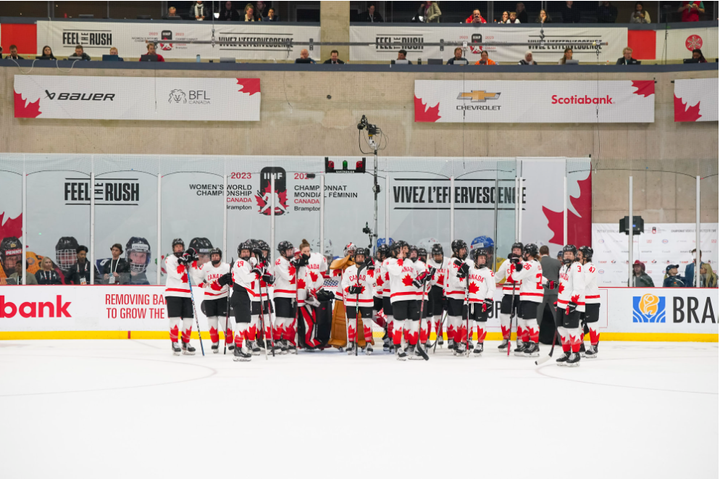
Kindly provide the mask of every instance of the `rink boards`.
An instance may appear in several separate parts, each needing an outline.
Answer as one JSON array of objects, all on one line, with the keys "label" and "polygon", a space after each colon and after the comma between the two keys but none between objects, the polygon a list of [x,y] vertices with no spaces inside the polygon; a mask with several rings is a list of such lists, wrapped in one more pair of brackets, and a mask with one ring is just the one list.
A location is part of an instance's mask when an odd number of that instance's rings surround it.
[{"label": "rink boards", "polygon": [[[0,291],[0,339],[167,339],[167,320],[163,286],[97,286],[23,286],[3,287]],[[652,341],[687,341],[718,342],[718,290],[690,288],[600,288],[601,306],[599,323],[603,340]],[[488,340],[501,339],[498,315],[502,293],[498,289],[495,306],[488,321]],[[197,311],[204,339],[208,333],[207,321],[199,305],[204,293],[196,287]]]}]

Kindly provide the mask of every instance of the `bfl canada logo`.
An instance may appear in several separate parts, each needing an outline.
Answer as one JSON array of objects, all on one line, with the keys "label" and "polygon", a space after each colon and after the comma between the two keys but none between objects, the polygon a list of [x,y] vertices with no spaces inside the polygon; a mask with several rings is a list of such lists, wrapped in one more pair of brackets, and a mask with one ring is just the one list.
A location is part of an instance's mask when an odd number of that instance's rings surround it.
[{"label": "bfl canada logo", "polygon": [[653,294],[645,294],[642,296],[633,296],[633,323],[665,323],[666,315],[666,301],[665,297],[659,297]]},{"label": "bfl canada logo", "polygon": [[173,102],[176,103],[187,103],[187,97],[184,91],[180,89],[172,89],[169,95],[168,103],[172,104]]}]

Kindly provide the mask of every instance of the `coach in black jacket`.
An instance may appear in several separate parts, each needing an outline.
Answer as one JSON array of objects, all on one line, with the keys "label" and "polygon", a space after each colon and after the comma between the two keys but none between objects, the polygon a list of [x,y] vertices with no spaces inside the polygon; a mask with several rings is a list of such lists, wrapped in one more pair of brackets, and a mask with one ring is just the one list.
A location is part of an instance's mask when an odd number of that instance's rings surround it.
[{"label": "coach in black jacket", "polygon": [[86,258],[88,250],[87,246],[80,245],[77,249],[77,261],[65,274],[66,284],[83,285],[90,284],[90,270],[91,266],[89,261]]}]

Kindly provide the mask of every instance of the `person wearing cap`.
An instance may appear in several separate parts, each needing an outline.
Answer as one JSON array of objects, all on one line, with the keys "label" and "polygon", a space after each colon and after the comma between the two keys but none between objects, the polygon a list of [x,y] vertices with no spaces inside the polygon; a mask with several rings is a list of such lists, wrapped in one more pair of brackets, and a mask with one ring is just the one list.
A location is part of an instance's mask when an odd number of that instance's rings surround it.
[{"label": "person wearing cap", "polygon": [[645,273],[645,265],[637,259],[633,265],[633,275],[631,287],[654,287],[654,284],[650,276]]},{"label": "person wearing cap", "polygon": [[118,243],[112,245],[111,249],[112,259],[103,265],[103,284],[126,284],[129,282],[130,272],[130,266],[126,260],[120,257],[123,252],[122,245]]},{"label": "person wearing cap", "polygon": [[666,266],[666,274],[663,283],[663,287],[685,287],[684,279],[680,276],[678,271],[679,265],[671,265]]}]

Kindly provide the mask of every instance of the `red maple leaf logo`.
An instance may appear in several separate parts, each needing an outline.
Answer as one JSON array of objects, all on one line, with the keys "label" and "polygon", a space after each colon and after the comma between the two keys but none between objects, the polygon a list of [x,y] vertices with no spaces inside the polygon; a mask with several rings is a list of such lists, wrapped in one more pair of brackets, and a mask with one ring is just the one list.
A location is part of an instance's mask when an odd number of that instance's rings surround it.
[{"label": "red maple leaf logo", "polygon": [[579,300],[579,295],[576,294],[576,295],[571,296],[571,301],[577,303]]},{"label": "red maple leaf logo", "polygon": [[385,283],[384,282],[382,278],[382,275],[379,275],[376,281],[377,286],[381,286]]},{"label": "red maple leaf logo", "polygon": [[240,90],[237,92],[245,93],[251,96],[256,93],[260,93],[260,78],[253,79],[243,78],[237,78],[237,84],[241,86]]},{"label": "red maple leaf logo", "polygon": [[529,263],[525,263],[524,265],[524,269],[526,270],[530,270],[531,266],[531,264]]},{"label": "red maple leaf logo", "polygon": [[702,115],[699,114],[700,106],[700,100],[695,106],[690,106],[681,99],[674,95],[674,122],[694,122],[700,119]]},{"label": "red maple leaf logo", "polygon": [[[255,195],[256,200],[259,207],[259,213],[268,216],[271,214],[269,207],[265,207],[271,202],[265,200],[265,195],[272,195],[271,184],[269,183],[263,192],[263,195]],[[278,196],[279,206],[276,202],[275,211],[275,215],[278,216],[284,214],[288,208],[287,191],[281,191],[283,192],[276,191]]]},{"label": "red maple leaf logo", "polygon": [[406,274],[403,278],[402,281],[405,286],[411,286],[413,282],[413,280],[410,276]]},{"label": "red maple leaf logo", "polygon": [[430,107],[419,98],[415,95],[414,100],[415,118],[415,122],[435,122],[441,118],[439,114],[439,102],[435,107]]},{"label": "red maple leaf logo", "polygon": [[15,118],[36,118],[42,113],[39,109],[40,105],[40,101],[39,97],[35,102],[30,102],[24,99],[21,94],[14,92],[14,114]]},{"label": "red maple leaf logo", "polygon": [[290,264],[289,268],[288,269],[288,273],[290,277],[290,284],[295,284],[295,281],[296,269],[294,265]]},{"label": "red maple leaf logo", "polygon": [[188,281],[188,277],[186,273],[184,274],[183,274],[181,278],[180,278],[183,283],[189,282]]},{"label": "red maple leaf logo", "polygon": [[297,286],[299,290],[304,290],[306,287],[306,283],[304,279],[298,279],[298,283]]},{"label": "red maple leaf logo", "polygon": [[444,275],[441,274],[438,278],[437,280],[437,284],[442,285],[444,285]]},{"label": "red maple leaf logo", "polygon": [[22,238],[22,213],[13,219],[8,217],[6,221],[4,221],[4,213],[0,213],[0,239],[5,238],[11,237]]},{"label": "red maple leaf logo", "polygon": [[386,272],[385,275],[384,279],[386,282],[389,281],[389,272]]},{"label": "red maple leaf logo", "polygon": [[[587,179],[579,181],[580,195],[577,197],[570,196],[570,201],[575,209],[579,213],[580,217],[568,209],[568,244],[585,244],[590,245],[592,242],[592,176],[589,172]],[[544,206],[542,209],[548,221],[548,227],[553,233],[553,237],[548,242],[559,245],[563,244],[563,211],[555,212]]]},{"label": "red maple leaf logo", "polygon": [[479,290],[479,286],[474,282],[470,282],[468,289],[471,294],[474,294],[478,293]]},{"label": "red maple leaf logo", "polygon": [[404,263],[403,259],[398,259],[397,262],[398,266],[403,266],[403,262]]},{"label": "red maple leaf logo", "polygon": [[655,80],[647,80],[645,81],[632,81],[632,88],[636,88],[637,90],[633,92],[633,94],[645,97],[655,94]]},{"label": "red maple leaf logo", "polygon": [[176,270],[178,274],[181,274],[185,272],[185,266],[183,265],[178,265]]},{"label": "red maple leaf logo", "polygon": [[562,283],[560,283],[559,288],[559,294],[562,294],[564,292],[565,288],[564,284]]},{"label": "red maple leaf logo", "polygon": [[311,282],[316,283],[318,280],[318,274],[312,271],[309,272]]}]

